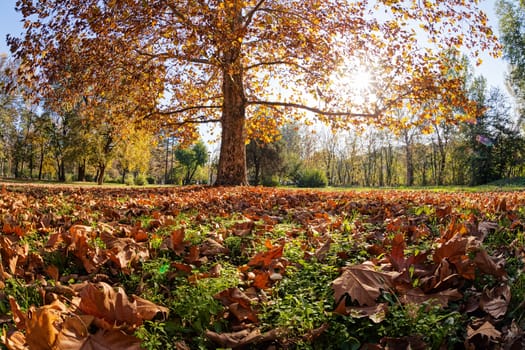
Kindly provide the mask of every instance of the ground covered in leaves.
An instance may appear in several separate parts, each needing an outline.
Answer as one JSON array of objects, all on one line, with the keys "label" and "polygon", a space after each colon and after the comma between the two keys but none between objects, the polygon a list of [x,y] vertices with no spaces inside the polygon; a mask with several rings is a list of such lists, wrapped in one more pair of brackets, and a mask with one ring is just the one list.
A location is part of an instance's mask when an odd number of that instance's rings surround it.
[{"label": "ground covered in leaves", "polygon": [[3,185],[0,198],[0,321],[2,325],[2,346],[12,349],[209,349],[221,348],[262,349],[520,349],[524,347],[525,297],[524,255],[525,196],[522,192],[460,193],[405,191],[335,192],[254,188],[98,188],[16,185]]}]

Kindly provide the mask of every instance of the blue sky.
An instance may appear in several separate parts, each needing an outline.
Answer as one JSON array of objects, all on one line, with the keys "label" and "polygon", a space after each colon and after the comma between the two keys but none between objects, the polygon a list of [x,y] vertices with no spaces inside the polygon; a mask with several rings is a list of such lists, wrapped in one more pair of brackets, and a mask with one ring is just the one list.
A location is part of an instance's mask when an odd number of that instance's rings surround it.
[{"label": "blue sky", "polygon": [[[6,44],[6,35],[10,34],[18,36],[22,31],[21,15],[13,10],[17,0],[0,0],[0,53],[8,53],[8,48]],[[494,59],[487,55],[482,56],[483,64],[479,67],[477,69],[478,74],[485,76],[487,78],[489,86],[497,86],[504,89],[504,77],[506,70],[506,63],[501,59]],[[481,2],[481,8],[488,14],[490,22],[497,33],[497,19],[494,10],[494,0],[485,0]]]}]

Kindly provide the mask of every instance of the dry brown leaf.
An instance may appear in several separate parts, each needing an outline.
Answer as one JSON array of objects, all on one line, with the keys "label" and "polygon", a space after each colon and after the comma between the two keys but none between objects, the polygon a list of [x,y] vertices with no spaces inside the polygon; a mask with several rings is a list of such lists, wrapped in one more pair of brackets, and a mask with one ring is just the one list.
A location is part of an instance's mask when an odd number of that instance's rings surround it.
[{"label": "dry brown leaf", "polygon": [[16,331],[9,336],[7,336],[6,331],[4,328],[2,338],[2,343],[6,346],[8,350],[28,350],[26,342],[26,338],[24,334],[20,331]]},{"label": "dry brown leaf", "polygon": [[22,311],[14,297],[10,296],[7,298],[9,298],[10,308],[13,316],[13,320],[18,330],[24,330],[26,327],[26,322],[27,316]]},{"label": "dry brown leaf", "polygon": [[257,267],[269,267],[272,262],[272,260],[281,258],[283,253],[284,245],[272,247],[267,251],[262,252],[258,253],[248,262],[248,266]]},{"label": "dry brown leaf", "polygon": [[220,255],[229,254],[229,248],[225,247],[216,241],[210,238],[206,238],[201,244],[200,247],[200,251],[201,255],[208,256],[213,256]]},{"label": "dry brown leaf", "polygon": [[505,269],[504,263],[505,263],[504,259],[499,259],[499,262],[488,254],[484,248],[479,248],[475,256],[474,261],[475,265],[482,273],[491,275],[504,280],[507,278],[507,273]]},{"label": "dry brown leaf", "polygon": [[499,339],[502,333],[496,329],[489,321],[486,321],[482,323],[477,327],[473,329],[474,325],[469,325],[467,328],[467,339],[470,340],[477,336],[481,336],[483,338],[487,338],[492,341]]},{"label": "dry brown leaf", "polygon": [[388,304],[384,303],[380,303],[372,306],[345,306],[342,301],[333,312],[344,315],[348,315],[354,318],[363,318],[367,317],[375,323],[379,323],[383,321],[386,317],[388,309]]},{"label": "dry brown leaf", "polygon": [[393,286],[393,280],[400,275],[398,272],[391,272],[379,271],[371,264],[364,263],[359,265],[350,266],[343,269],[342,275],[333,281],[332,285],[335,295],[335,299],[337,303],[341,302],[345,302],[344,298],[347,294],[352,301],[356,301],[360,306],[371,306],[376,304],[376,300],[380,295],[382,290],[390,290]]},{"label": "dry brown leaf", "polygon": [[168,314],[168,309],[157,305],[139,297],[130,301],[128,297],[122,288],[115,289],[106,283],[100,282],[96,284],[88,283],[80,290],[80,302],[78,306],[81,311],[85,313],[96,317],[95,324],[102,328],[109,330],[118,329],[133,330],[142,324],[143,320],[149,320],[159,313],[165,316]]},{"label": "dry brown leaf", "polygon": [[31,307],[27,312],[26,325],[26,341],[30,349],[38,350],[42,349],[43,350],[51,349],[55,344],[59,333],[58,326],[62,321],[62,314],[68,309],[65,305],[59,301],[54,301],[52,304],[43,306],[38,308]]},{"label": "dry brown leaf", "polygon": [[486,290],[481,297],[479,304],[480,308],[496,319],[503,317],[507,312],[511,297],[511,292],[509,286],[505,284],[497,287],[490,290]]},{"label": "dry brown leaf", "polygon": [[71,339],[64,339],[62,343],[59,345],[58,350],[134,350],[138,350],[142,349],[140,345],[140,340],[137,338],[118,331],[99,330],[96,333],[81,339],[69,338]]},{"label": "dry brown leaf", "polygon": [[284,332],[279,329],[273,329],[262,334],[258,328],[251,330],[246,329],[238,332],[230,333],[216,333],[209,330],[205,331],[205,336],[212,341],[222,347],[231,348],[237,348],[245,346],[256,343],[262,343],[276,340]]},{"label": "dry brown leaf", "polygon": [[254,323],[258,323],[258,318],[256,314],[252,308],[252,300],[244,293],[238,288],[230,288],[215,295],[214,298],[220,300],[223,304],[223,305],[227,306],[232,315],[235,317],[238,322],[244,322],[248,321]]}]

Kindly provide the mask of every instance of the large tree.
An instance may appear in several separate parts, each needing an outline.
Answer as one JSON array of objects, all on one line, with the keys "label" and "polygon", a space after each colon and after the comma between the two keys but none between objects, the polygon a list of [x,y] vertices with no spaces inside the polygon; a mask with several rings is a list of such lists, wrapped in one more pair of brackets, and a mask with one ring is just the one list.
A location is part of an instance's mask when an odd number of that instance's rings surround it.
[{"label": "large tree", "polygon": [[[18,0],[17,7],[24,17],[25,34],[19,38],[9,37],[10,49],[21,62],[19,79],[36,93],[50,101],[70,102],[73,107],[83,100],[86,112],[97,110],[111,96],[106,108],[117,106],[126,113],[109,112],[110,123],[120,118],[159,120],[158,126],[176,128],[184,138],[197,138],[196,127],[199,123],[219,122],[221,126],[221,148],[216,185],[247,185],[245,143],[247,138],[261,137],[265,139],[289,118],[302,119],[307,111],[335,127],[353,124],[376,124],[389,126],[389,110],[423,101],[438,101],[427,106],[446,108],[461,106],[467,116],[471,105],[462,90],[462,83],[447,72],[458,68],[458,62],[449,61],[444,49],[464,47],[496,52],[498,48],[486,17],[477,7],[478,0],[386,0],[364,1],[336,0],[126,0]],[[345,83],[355,73],[367,69],[372,78],[365,86],[362,81],[358,94]],[[144,92],[127,99],[129,92],[138,90]],[[432,109],[420,117],[432,118]]]}]

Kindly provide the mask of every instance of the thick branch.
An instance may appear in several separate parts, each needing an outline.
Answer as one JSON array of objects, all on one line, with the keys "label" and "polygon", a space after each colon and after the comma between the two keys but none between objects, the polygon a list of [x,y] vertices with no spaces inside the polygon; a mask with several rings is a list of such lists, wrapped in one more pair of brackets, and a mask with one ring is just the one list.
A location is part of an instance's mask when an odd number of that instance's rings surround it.
[{"label": "thick branch", "polygon": [[248,14],[247,13],[246,19],[244,25],[245,30],[250,24],[256,11],[261,7],[265,0],[260,0]]},{"label": "thick branch", "polygon": [[136,49],[135,52],[139,54],[140,55],[148,57],[152,59],[155,58],[169,58],[188,61],[188,62],[204,64],[210,65],[214,65],[213,64],[210,60],[203,58],[190,58],[179,55],[177,55],[168,52],[150,53]]},{"label": "thick branch", "polygon": [[156,111],[155,114],[166,115],[171,115],[178,114],[186,112],[193,110],[208,109],[218,109],[222,108],[222,105],[201,105],[197,106],[191,106],[174,110]]},{"label": "thick branch", "polygon": [[[174,110],[155,110],[148,113],[143,116],[142,119],[148,119],[155,115],[167,116],[179,114],[190,111],[194,110],[209,109],[215,109],[222,108],[222,105],[210,105],[208,106],[191,106]],[[195,119],[188,118],[180,122],[172,123],[177,125],[192,124],[190,123],[200,124],[220,122],[220,119],[208,119],[204,116],[199,116]]]},{"label": "thick branch", "polygon": [[256,68],[261,66],[282,65],[286,65],[293,66],[308,73],[314,73],[307,68],[301,65],[294,62],[282,60],[278,60],[276,61],[260,62],[246,67],[245,69],[248,70]]},{"label": "thick branch", "polygon": [[[167,121],[166,123],[167,125],[171,125],[180,126],[188,124],[202,124],[213,123],[217,123],[221,121],[220,119],[186,119],[181,121],[175,122]],[[204,118],[204,116],[201,117]]]},{"label": "thick branch", "polygon": [[315,107],[307,106],[302,104],[285,102],[267,101],[250,101],[246,104],[253,105],[261,105],[277,107],[284,107],[300,109],[309,111],[319,115],[330,116],[340,116],[363,117],[376,117],[380,115],[380,111],[376,111],[373,113],[358,113],[346,111],[328,111],[320,109]]}]

